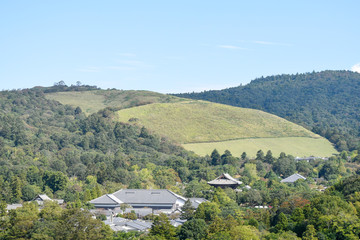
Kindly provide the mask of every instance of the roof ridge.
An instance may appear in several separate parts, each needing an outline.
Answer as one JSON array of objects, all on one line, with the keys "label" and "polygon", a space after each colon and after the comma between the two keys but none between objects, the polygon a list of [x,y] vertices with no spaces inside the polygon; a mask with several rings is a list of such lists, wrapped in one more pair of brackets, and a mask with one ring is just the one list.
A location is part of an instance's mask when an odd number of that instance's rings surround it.
[{"label": "roof ridge", "polygon": [[179,198],[183,199],[183,200],[187,201],[188,199],[177,194],[171,191],[172,190],[164,189],[166,190],[176,197]]},{"label": "roof ridge", "polygon": [[125,202],[122,201],[112,194],[106,194],[110,199],[120,204]]}]

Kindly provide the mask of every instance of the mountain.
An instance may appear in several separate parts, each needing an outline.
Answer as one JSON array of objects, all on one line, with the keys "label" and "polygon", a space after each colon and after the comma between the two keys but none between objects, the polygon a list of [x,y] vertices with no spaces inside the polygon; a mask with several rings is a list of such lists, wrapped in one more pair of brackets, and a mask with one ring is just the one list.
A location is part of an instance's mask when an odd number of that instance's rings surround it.
[{"label": "mountain", "polygon": [[156,134],[181,144],[187,149],[201,155],[210,154],[215,148],[222,152],[229,149],[234,155],[239,156],[244,152],[253,157],[259,149],[271,150],[278,155],[283,152],[298,156],[307,156],[311,155],[322,156],[329,156],[336,152],[328,141],[302,127],[271,114],[256,110],[234,107],[202,101],[190,101],[186,99],[147,91],[98,90],[78,92],[70,91],[65,92],[47,93],[46,97],[60,102],[64,104],[71,104],[74,108],[78,106],[90,113],[108,107],[115,111],[114,120],[134,125],[144,126]]},{"label": "mountain", "polygon": [[259,78],[252,81],[246,85],[220,90],[206,91],[198,93],[174,94],[177,96],[187,98],[204,100],[241,107],[257,109],[274,114],[301,125],[320,135],[325,137],[335,144],[338,150],[350,150],[359,149],[360,129],[360,74],[349,71],[324,71],[290,75],[279,75]]}]

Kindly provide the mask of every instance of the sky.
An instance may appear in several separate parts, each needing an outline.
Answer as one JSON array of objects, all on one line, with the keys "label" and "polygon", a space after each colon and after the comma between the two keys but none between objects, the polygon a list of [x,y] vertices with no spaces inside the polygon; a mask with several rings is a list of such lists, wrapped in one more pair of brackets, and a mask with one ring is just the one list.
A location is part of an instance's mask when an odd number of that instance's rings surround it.
[{"label": "sky", "polygon": [[288,1],[275,0],[271,1],[226,1],[190,1],[186,0],[176,1],[145,0],[123,1],[119,0],[87,1],[1,0],[0,5],[0,89],[19,89],[37,86],[52,86],[55,82],[63,81],[68,85],[75,84],[79,80],[82,84],[95,85],[104,89],[111,88],[130,90],[149,90],[164,93],[176,93],[220,89],[246,84],[257,77],[281,74],[292,74],[326,70],[347,70],[360,71],[360,0],[331,1],[316,0]]}]

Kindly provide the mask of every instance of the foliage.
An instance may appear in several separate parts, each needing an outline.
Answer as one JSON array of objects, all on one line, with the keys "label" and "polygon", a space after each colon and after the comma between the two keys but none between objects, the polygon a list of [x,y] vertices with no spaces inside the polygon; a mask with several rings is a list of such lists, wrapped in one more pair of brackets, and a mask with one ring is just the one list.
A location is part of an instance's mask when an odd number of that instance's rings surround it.
[{"label": "foliage", "polygon": [[184,223],[181,227],[178,235],[179,239],[184,240],[189,239],[200,240],[205,238],[207,234],[207,226],[206,222],[202,219],[193,219]]},{"label": "foliage", "polygon": [[161,213],[160,215],[155,217],[153,224],[150,230],[150,233],[152,236],[163,237],[163,238],[171,240],[171,239],[175,239],[176,232],[175,231],[175,227],[174,227],[171,225],[169,220],[165,214]]},{"label": "foliage", "polygon": [[180,216],[181,219],[184,219],[188,220],[192,219],[195,211],[195,209],[192,205],[191,201],[188,199],[182,207],[182,209],[181,207],[182,212]]},{"label": "foliage", "polygon": [[195,212],[194,217],[194,218],[198,219],[202,219],[206,221],[207,222],[213,221],[218,215],[220,213],[220,209],[217,203],[213,202],[204,202],[200,204]]}]

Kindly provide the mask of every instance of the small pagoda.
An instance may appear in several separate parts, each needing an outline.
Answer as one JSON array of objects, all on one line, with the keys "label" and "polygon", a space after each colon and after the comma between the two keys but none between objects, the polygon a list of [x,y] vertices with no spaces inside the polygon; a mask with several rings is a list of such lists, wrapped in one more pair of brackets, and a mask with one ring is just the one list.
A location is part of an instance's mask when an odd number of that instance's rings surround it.
[{"label": "small pagoda", "polygon": [[235,188],[242,184],[242,182],[237,180],[229,175],[230,174],[224,173],[218,177],[217,178],[213,180],[208,182],[209,185],[216,187],[227,188],[225,187]]}]

